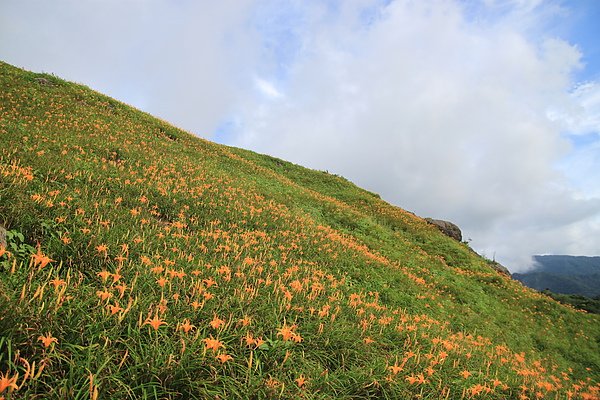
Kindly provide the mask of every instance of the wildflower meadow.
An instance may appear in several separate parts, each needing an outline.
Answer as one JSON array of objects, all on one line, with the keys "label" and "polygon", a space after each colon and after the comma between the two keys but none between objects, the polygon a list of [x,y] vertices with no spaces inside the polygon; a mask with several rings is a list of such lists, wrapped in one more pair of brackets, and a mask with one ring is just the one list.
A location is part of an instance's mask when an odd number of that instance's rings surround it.
[{"label": "wildflower meadow", "polygon": [[420,218],[333,174],[313,171],[275,158],[209,142],[82,86],[45,74],[30,73],[0,62],[0,223],[6,232],[6,243],[0,243],[0,399],[298,399],[600,399],[600,318],[560,304],[500,274],[465,244],[449,239]]}]

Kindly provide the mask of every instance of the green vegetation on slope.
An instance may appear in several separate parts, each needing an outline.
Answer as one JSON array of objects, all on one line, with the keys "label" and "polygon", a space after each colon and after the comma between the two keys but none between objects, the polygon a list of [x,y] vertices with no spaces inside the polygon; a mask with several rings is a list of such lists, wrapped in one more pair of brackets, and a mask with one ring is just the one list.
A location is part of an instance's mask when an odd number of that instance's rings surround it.
[{"label": "green vegetation on slope", "polygon": [[309,170],[278,159],[205,141],[81,86],[0,63],[0,223],[9,230],[8,243],[0,251],[0,396],[19,398],[417,398],[597,398],[600,369],[600,325],[598,316],[577,312],[496,273],[466,245],[446,237],[419,218],[336,176]]},{"label": "green vegetation on slope", "polygon": [[583,310],[591,313],[600,314],[600,296],[593,298],[583,296],[579,295],[570,295],[555,293],[548,290],[543,290],[541,293],[548,296],[561,303],[569,305],[577,309]]}]

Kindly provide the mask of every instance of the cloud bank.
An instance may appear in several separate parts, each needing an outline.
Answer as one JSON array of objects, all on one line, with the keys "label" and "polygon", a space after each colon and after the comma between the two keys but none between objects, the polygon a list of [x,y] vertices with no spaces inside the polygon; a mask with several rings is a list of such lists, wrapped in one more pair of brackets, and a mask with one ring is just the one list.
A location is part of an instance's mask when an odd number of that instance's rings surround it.
[{"label": "cloud bank", "polygon": [[[600,197],[589,192],[589,182],[572,182],[580,175],[599,181],[590,165],[579,165],[576,174],[564,161],[574,154],[573,144],[564,134],[564,128],[578,132],[590,128],[598,133],[597,116],[592,111],[600,91],[583,85],[570,95],[573,72],[580,68],[580,53],[575,46],[554,38],[532,39],[529,33],[539,28],[535,13],[538,1],[502,5],[505,15],[487,19],[486,9],[468,10],[457,2],[397,2],[377,7],[367,2],[357,2],[331,15],[322,10],[302,10],[309,16],[318,15],[301,35],[305,42],[285,83],[285,99],[245,107],[235,143],[319,169],[325,169],[342,174],[362,186],[380,193],[386,200],[422,215],[450,219],[459,224],[476,249],[507,264],[513,271],[529,267],[531,254],[555,253],[597,254],[600,249],[599,225]],[[569,162],[593,163],[593,149],[587,145],[584,152]],[[550,109],[571,110],[570,114],[548,118]],[[556,166],[562,159],[563,169]]]},{"label": "cloud bank", "polygon": [[0,56],[7,62],[30,69],[58,74],[63,78],[83,83],[187,129],[192,129],[202,136],[209,136],[218,127],[225,115],[230,114],[241,93],[252,89],[251,78],[259,57],[257,32],[247,23],[253,2],[246,0],[226,0],[217,2],[154,0],[114,0],[92,1],[68,0],[45,1],[23,0],[5,0],[0,6]]}]

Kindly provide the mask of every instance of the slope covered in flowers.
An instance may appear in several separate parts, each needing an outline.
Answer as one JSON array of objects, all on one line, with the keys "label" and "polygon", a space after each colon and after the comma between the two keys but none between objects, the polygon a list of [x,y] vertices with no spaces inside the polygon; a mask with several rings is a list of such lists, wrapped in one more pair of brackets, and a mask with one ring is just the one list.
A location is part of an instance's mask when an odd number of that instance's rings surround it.
[{"label": "slope covered in flowers", "polygon": [[419,218],[334,175],[313,171],[270,157],[205,141],[88,89],[48,75],[34,74],[0,63],[0,222],[8,231],[6,246],[0,244],[0,398],[21,398],[156,398],[326,398],[531,399],[598,398],[600,369],[600,318],[564,307],[495,272],[465,245],[447,238]]}]

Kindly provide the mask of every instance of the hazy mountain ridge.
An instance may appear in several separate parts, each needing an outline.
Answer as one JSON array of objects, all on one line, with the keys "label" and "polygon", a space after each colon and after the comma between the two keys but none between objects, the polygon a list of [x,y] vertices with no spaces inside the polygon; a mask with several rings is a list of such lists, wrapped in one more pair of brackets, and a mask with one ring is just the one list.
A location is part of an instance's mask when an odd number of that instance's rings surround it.
[{"label": "hazy mountain ridge", "polygon": [[549,289],[552,292],[564,294],[577,294],[589,297],[593,297],[600,296],[600,257],[575,256],[563,255],[539,255],[533,257],[537,266],[531,271],[513,274],[513,278],[519,280],[529,287],[539,290]]}]

